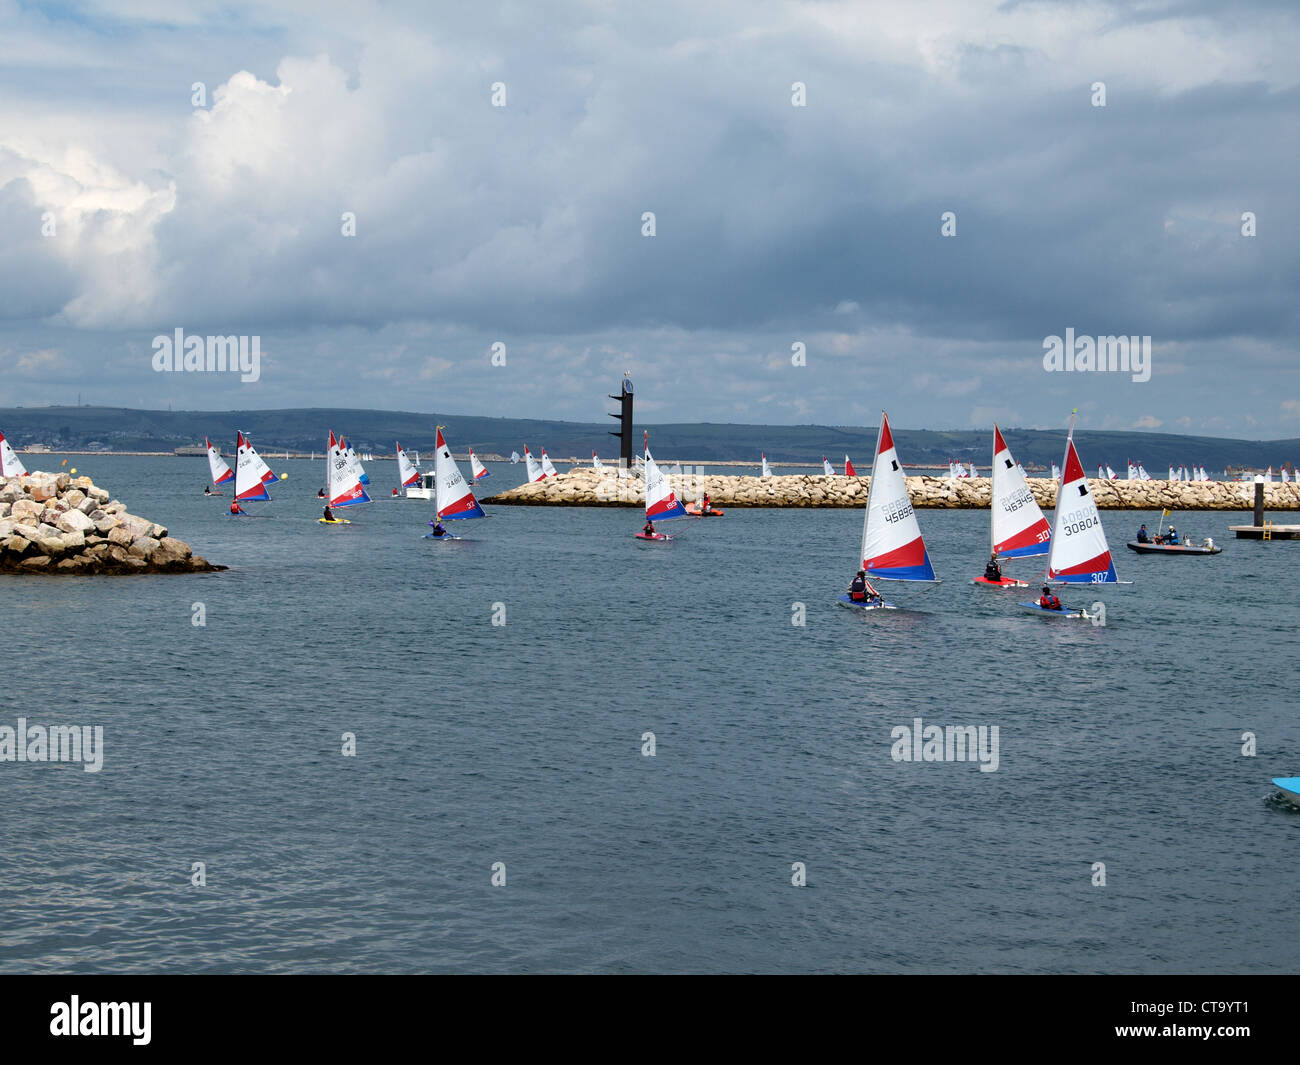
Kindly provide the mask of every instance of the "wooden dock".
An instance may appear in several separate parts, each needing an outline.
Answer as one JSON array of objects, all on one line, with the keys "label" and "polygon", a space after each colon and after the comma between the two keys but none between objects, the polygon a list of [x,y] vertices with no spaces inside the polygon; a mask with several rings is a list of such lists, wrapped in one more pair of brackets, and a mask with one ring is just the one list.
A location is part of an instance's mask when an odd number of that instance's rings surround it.
[{"label": "wooden dock", "polygon": [[1270,522],[1257,525],[1251,525],[1229,526],[1230,530],[1238,539],[1271,540],[1300,540],[1300,525],[1276,525]]}]

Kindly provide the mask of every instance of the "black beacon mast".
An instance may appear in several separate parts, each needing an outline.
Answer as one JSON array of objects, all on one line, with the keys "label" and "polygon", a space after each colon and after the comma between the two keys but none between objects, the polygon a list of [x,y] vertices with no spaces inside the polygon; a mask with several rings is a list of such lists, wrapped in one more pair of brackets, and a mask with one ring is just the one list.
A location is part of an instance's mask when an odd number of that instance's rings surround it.
[{"label": "black beacon mast", "polygon": [[621,386],[621,395],[612,395],[608,397],[621,402],[620,413],[610,413],[610,417],[621,420],[621,428],[617,431],[610,431],[610,435],[620,437],[620,465],[625,469],[631,469],[633,465],[633,385],[630,379],[630,371],[625,371]]}]

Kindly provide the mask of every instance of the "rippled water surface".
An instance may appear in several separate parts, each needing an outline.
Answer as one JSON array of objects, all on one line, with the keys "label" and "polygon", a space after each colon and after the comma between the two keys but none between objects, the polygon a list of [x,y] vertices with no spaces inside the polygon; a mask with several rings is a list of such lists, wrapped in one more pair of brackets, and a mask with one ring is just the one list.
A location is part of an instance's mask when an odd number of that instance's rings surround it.
[{"label": "rippled water surface", "polygon": [[[1300,544],[1235,542],[1226,529],[1243,515],[1180,515],[1180,529],[1225,544],[1215,559],[1138,558],[1121,545],[1146,514],[1103,512],[1124,588],[1063,594],[1067,605],[1107,604],[1105,628],[1016,613],[1016,594],[971,587],[987,553],[987,512],[919,512],[941,587],[893,595],[906,609],[861,616],[834,605],[855,564],[861,511],[741,510],[685,526],[673,544],[640,544],[636,511],[495,507],[456,544],[422,540],[429,504],[381,498],[343,528],[316,524],[322,462],[289,461],[264,519],[232,520],[202,494],[202,460],[81,456],[68,462],[230,571],[216,575],[102,579],[3,578],[7,722],[103,725],[105,768],[0,763],[0,967],[7,971],[1295,971],[1300,965],[1300,816],[1270,802],[1269,777],[1300,774],[1296,687],[1300,648]],[[1000,765],[893,762],[890,731],[919,717],[926,723],[999,726]],[[373,463],[372,477],[386,493],[394,464]],[[513,485],[518,472],[501,465],[487,485]],[[342,733],[356,733],[357,757],[340,755]],[[190,885],[192,862],[206,863],[207,886]],[[1242,757],[1243,732],[1257,734],[1258,756]],[[806,863],[807,887],[791,886],[793,862]],[[1107,886],[1093,887],[1092,863],[1105,862]],[[506,864],[506,886],[490,884],[495,862]],[[641,755],[644,732],[656,735],[656,756]]]}]

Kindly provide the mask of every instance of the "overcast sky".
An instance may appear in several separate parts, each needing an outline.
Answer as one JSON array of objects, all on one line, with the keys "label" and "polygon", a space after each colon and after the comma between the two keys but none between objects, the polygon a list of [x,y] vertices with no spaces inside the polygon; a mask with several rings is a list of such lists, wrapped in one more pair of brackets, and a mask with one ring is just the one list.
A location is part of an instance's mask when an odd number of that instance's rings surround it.
[{"label": "overcast sky", "polygon": [[[773,3],[762,0],[516,3],[262,3],[123,0],[37,5],[0,0],[0,404],[75,403],[208,409],[329,405],[600,421],[623,370],[630,369],[644,419],[873,425],[882,406],[904,427],[1061,426],[1076,406],[1083,425],[1266,438],[1300,436],[1300,224],[1300,5],[1282,1]],[[154,336],[186,332],[261,337],[261,380],[152,370]],[[1151,380],[1115,373],[1047,373],[1043,339],[1070,328],[1080,335],[1151,335]],[[944,211],[956,213],[956,235],[941,236]],[[793,343],[806,345],[806,366],[791,365]],[[1242,236],[1243,212],[1254,212],[1256,236]],[[505,344],[505,367],[490,364],[493,343]],[[806,85],[806,107],[792,105],[794,82]],[[355,213],[356,236],[343,236],[343,213]]]}]

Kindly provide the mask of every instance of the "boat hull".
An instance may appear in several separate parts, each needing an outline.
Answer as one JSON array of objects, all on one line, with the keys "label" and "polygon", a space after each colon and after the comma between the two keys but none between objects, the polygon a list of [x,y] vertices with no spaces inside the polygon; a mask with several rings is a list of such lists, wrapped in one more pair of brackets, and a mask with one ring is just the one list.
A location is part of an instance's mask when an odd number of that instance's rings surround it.
[{"label": "boat hull", "polygon": [[1128,548],[1140,554],[1167,555],[1171,556],[1188,555],[1211,555],[1221,553],[1222,548],[1217,546],[1207,548],[1199,545],[1189,545],[1149,544],[1132,541],[1127,543]]},{"label": "boat hull", "polygon": [[890,610],[897,609],[896,605],[882,599],[871,601],[855,601],[846,594],[841,594],[836,601],[844,607],[862,612],[885,609]]},{"label": "boat hull", "polygon": [[1273,778],[1272,783],[1279,788],[1283,797],[1294,805],[1300,808],[1300,776],[1290,778]]},{"label": "boat hull", "polygon": [[1013,578],[1004,577],[999,581],[992,581],[982,576],[978,576],[972,580],[972,584],[995,588],[1025,588],[1030,586],[1027,582]]},{"label": "boat hull", "polygon": [[1029,612],[1048,617],[1066,619],[1082,619],[1087,617],[1086,611],[1066,609],[1059,610],[1051,610],[1041,607],[1038,603],[1030,602],[1020,602],[1019,606]]},{"label": "boat hull", "polygon": [[724,516],[724,512],[716,508],[711,507],[708,512],[702,512],[698,506],[692,505],[685,507],[687,514],[698,517],[720,517]]},{"label": "boat hull", "polygon": [[350,519],[332,519],[319,518],[316,522],[326,525],[332,525],[351,524]]},{"label": "boat hull", "polygon": [[652,535],[643,532],[635,534],[635,538],[641,540],[651,542],[662,542],[671,541],[673,538],[670,534],[656,533]]}]

